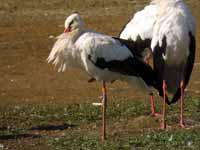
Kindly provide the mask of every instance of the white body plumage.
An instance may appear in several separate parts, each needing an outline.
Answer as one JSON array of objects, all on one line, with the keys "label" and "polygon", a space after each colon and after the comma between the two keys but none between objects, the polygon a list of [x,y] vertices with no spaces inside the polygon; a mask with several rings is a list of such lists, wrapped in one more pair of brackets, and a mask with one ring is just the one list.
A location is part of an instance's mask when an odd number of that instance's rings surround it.
[{"label": "white body plumage", "polygon": [[167,44],[166,53],[167,54],[163,55],[165,60],[167,64],[180,65],[181,63],[185,63],[189,54],[189,45],[190,41],[189,36],[189,32],[192,32],[193,35],[195,35],[195,20],[187,6],[184,4],[182,0],[160,0],[157,5],[159,6],[159,12],[155,26],[153,35],[153,39],[151,45],[152,51],[159,41],[159,46],[162,46],[162,40],[165,35],[167,38]]},{"label": "white body plumage", "polygon": [[155,4],[151,4],[147,6],[142,10],[134,14],[133,18],[132,18],[124,28],[120,34],[120,38],[125,39],[129,39],[135,41],[137,40],[138,36],[143,40],[148,39],[152,39],[153,30],[157,17],[157,5]]},{"label": "white body plumage", "polygon": [[84,65],[84,69],[92,76],[97,80],[99,81],[103,80],[107,82],[110,82],[118,79],[122,79],[123,75],[120,74],[115,72],[112,72],[106,69],[101,69],[97,67],[88,59],[88,55],[91,55],[91,59],[95,62],[97,61],[97,57],[101,57],[105,59],[106,61],[117,60],[123,60],[129,57],[133,57],[133,56],[129,50],[125,46],[121,46],[119,42],[118,44],[117,41],[108,36],[90,31],[91,32],[86,32],[81,35],[77,40],[75,44],[77,48],[81,53],[81,59]]},{"label": "white body plumage", "polygon": [[[96,65],[97,61],[103,59],[108,65],[113,65],[112,62],[120,64],[121,62],[125,61],[130,58],[135,59],[133,55],[129,49],[119,41],[109,36],[89,30],[78,30],[71,33],[64,33],[58,37],[58,39],[55,44],[48,58],[48,62],[54,61],[52,62],[59,67],[59,71],[64,71],[68,67],[76,67],[81,68],[86,71],[89,75],[99,81],[103,81],[110,82],[117,80],[121,80],[126,81],[130,84],[134,86],[149,92],[151,90],[139,75],[140,73],[135,72],[134,75],[130,75],[127,68],[124,72],[123,67],[117,66],[113,66],[106,68],[102,68]],[[134,70],[133,67],[130,71]]]},{"label": "white body plumage", "polygon": [[122,30],[120,34],[120,38],[133,41],[139,45],[143,45],[141,49],[141,53],[144,60],[145,61],[148,63],[148,59],[150,58],[151,52],[150,48],[151,46],[151,42],[153,34],[154,27],[157,20],[158,8],[157,4],[152,2],[150,5],[145,6],[144,9],[141,10],[135,13],[133,17],[125,26]]},{"label": "white body plumage", "polygon": [[[158,1],[154,1],[157,5],[159,9],[158,10],[157,20],[154,29],[153,36],[151,44],[151,48],[154,54],[158,52],[154,52],[157,46],[162,47],[163,51],[162,52],[162,56],[165,63],[165,69],[163,73],[163,78],[166,79],[168,86],[168,91],[175,93],[179,87],[180,81],[184,79],[187,71],[186,67],[188,62],[189,55],[195,55],[190,53],[190,45],[193,41],[191,40],[190,33],[195,38],[195,31],[196,27],[195,24],[195,20],[191,13],[189,9],[182,0],[160,0]],[[166,41],[163,39],[166,38]],[[158,58],[153,58],[156,59]]]}]

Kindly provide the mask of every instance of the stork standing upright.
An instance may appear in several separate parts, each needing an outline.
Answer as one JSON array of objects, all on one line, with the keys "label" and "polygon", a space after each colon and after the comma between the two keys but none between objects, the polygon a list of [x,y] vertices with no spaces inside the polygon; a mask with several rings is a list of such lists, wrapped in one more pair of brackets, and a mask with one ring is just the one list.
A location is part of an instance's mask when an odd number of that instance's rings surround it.
[{"label": "stork standing upright", "polygon": [[[153,35],[153,31],[157,18],[158,8],[156,3],[150,3],[150,4],[144,7],[145,8],[141,10],[134,14],[133,18],[125,25],[120,33],[120,38],[132,41],[134,42],[138,50],[140,50],[141,56],[147,64],[148,62],[149,64],[149,59],[151,55],[151,42]],[[161,114],[156,113],[155,108],[155,104],[154,100],[153,93],[150,93],[151,111],[151,115],[153,116],[157,116]]]},{"label": "stork standing upright", "polygon": [[[86,71],[89,75],[97,80],[103,82],[103,90],[104,100],[107,99],[105,86],[105,82],[112,82],[116,80],[122,80],[127,82],[135,87],[139,85],[143,89],[147,89],[148,92],[152,86],[159,91],[161,96],[163,97],[162,84],[158,84],[157,79],[154,72],[151,67],[138,57],[137,49],[133,50],[129,48],[134,46],[134,44],[128,41],[115,38],[99,33],[89,30],[84,30],[84,24],[82,19],[78,13],[73,13],[66,19],[65,24],[65,28],[64,33],[59,36],[51,51],[47,60],[54,64],[59,66],[59,71],[64,71],[67,66],[76,67],[80,68]],[[103,122],[104,127],[103,130],[103,141],[105,137],[105,122]],[[102,117],[105,118],[105,115]]]},{"label": "stork standing upright", "polygon": [[[190,10],[186,5],[183,0],[156,0],[152,2],[158,6],[158,14],[156,23],[154,28],[153,37],[151,45],[153,52],[154,68],[157,74],[158,79],[163,83],[163,92],[166,93],[166,90],[173,95],[173,97],[170,103],[175,103],[180,98],[180,126],[184,128],[183,109],[183,102],[184,90],[187,85],[188,84],[193,67],[195,56],[195,32],[196,28],[195,24],[195,20]],[[166,108],[165,103],[166,101],[164,96],[163,107],[163,115],[161,127],[166,129]]]}]

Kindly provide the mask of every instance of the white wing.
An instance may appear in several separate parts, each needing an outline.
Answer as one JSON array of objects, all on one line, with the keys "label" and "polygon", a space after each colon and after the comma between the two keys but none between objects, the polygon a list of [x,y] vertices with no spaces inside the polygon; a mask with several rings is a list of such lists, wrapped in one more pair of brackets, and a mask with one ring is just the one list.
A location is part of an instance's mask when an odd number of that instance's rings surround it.
[{"label": "white wing", "polygon": [[71,40],[69,36],[67,34],[63,33],[57,37],[57,40],[54,45],[47,59],[48,63],[53,62],[54,65],[57,66],[58,66],[58,72],[63,71],[65,70],[67,65],[71,65],[72,64],[71,59],[72,61],[74,56],[75,58],[75,49],[71,42]]},{"label": "white wing", "polygon": [[120,38],[125,39],[130,39],[134,41],[136,41],[139,35],[142,40],[148,39],[152,39],[153,29],[155,23],[157,18],[157,6],[154,4],[152,4],[147,6],[144,9],[136,13],[132,19],[125,27],[121,33],[120,36]]},{"label": "white wing", "polygon": [[[133,57],[132,53],[130,52],[128,48],[122,45],[121,44],[121,43],[109,36],[104,35],[99,33],[91,32],[86,32],[81,35],[78,39],[75,44],[80,51],[81,53],[81,58],[84,65],[86,71],[97,79],[101,80],[104,79],[105,81],[109,81],[114,80],[119,78],[119,74],[115,72],[111,72],[105,69],[106,70],[97,67],[90,61],[96,62],[98,58],[102,58],[107,62],[115,60],[116,61],[122,61],[128,58],[129,57]],[[91,58],[91,60],[88,59],[89,55]]]},{"label": "white wing", "polygon": [[86,32],[77,40],[76,44],[81,51],[89,55],[92,55],[94,61],[97,59],[94,57],[101,57],[105,59],[106,61],[117,60],[123,60],[131,56],[132,58],[133,56],[131,52],[127,47],[123,45],[118,41],[109,36],[98,33],[92,32]]}]

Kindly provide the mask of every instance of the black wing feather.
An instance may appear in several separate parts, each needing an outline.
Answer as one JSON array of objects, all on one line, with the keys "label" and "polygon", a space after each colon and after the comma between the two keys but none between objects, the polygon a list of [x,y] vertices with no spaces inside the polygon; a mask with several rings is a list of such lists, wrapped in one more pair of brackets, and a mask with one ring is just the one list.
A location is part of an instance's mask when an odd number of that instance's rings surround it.
[{"label": "black wing feather", "polygon": [[[156,73],[156,77],[158,81],[158,84],[162,86],[164,77],[165,66],[165,62],[163,58],[163,54],[167,53],[166,52],[166,48],[167,44],[166,40],[166,36],[164,36],[162,40],[162,46],[160,47],[158,42],[157,44],[153,51],[153,60],[154,70]],[[169,100],[167,98],[166,100],[167,104],[170,104]],[[163,91],[159,93],[162,93],[161,96],[163,97]]]},{"label": "black wing feather", "polygon": [[160,94],[160,96],[163,96],[162,85],[157,80],[155,72],[153,70],[150,65],[147,64],[141,60],[135,57],[128,57],[127,59],[123,60],[115,60],[107,61],[102,57],[98,57],[95,62],[94,60],[93,62],[92,57],[91,55],[88,55],[88,59],[97,67],[103,69],[107,69],[112,72],[120,73],[120,74],[132,76],[141,77],[148,86],[151,86],[158,90]]},{"label": "black wing feather", "polygon": [[128,40],[117,38],[118,37],[113,37],[113,38],[121,43],[121,45],[125,45],[131,52],[133,55],[138,57],[141,58],[143,57],[142,54],[146,48],[150,48],[151,40],[152,39],[148,39],[142,40],[140,36],[138,34],[137,39],[138,40],[134,41],[130,39]]}]

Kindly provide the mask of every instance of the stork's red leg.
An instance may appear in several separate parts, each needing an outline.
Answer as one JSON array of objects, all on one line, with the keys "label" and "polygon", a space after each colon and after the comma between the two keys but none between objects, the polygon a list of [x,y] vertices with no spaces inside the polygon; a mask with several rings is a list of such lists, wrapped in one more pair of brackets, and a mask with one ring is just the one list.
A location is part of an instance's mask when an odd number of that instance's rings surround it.
[{"label": "stork's red leg", "polygon": [[163,80],[163,95],[164,93],[163,102],[163,113],[161,125],[161,129],[165,129],[166,127],[166,86],[167,88],[166,82],[167,81]]},{"label": "stork's red leg", "polygon": [[151,107],[151,113],[152,111],[151,115],[154,116],[155,112],[155,106],[153,93],[150,93],[150,97]]},{"label": "stork's red leg", "polygon": [[184,95],[184,82],[182,79],[180,85],[181,91],[181,95],[180,108],[180,127],[183,128],[185,127],[183,116],[183,113],[184,109],[183,111],[184,103],[183,99]]},{"label": "stork's red leg", "polygon": [[150,93],[150,97],[151,107],[151,116],[156,117],[161,116],[161,114],[157,113],[156,114],[155,107],[155,103],[153,93]]},{"label": "stork's red leg", "polygon": [[106,85],[105,81],[102,81],[102,90],[103,94],[102,107],[102,113],[103,111],[102,118],[102,141],[103,143],[106,137],[106,114],[107,100],[107,94]]}]

